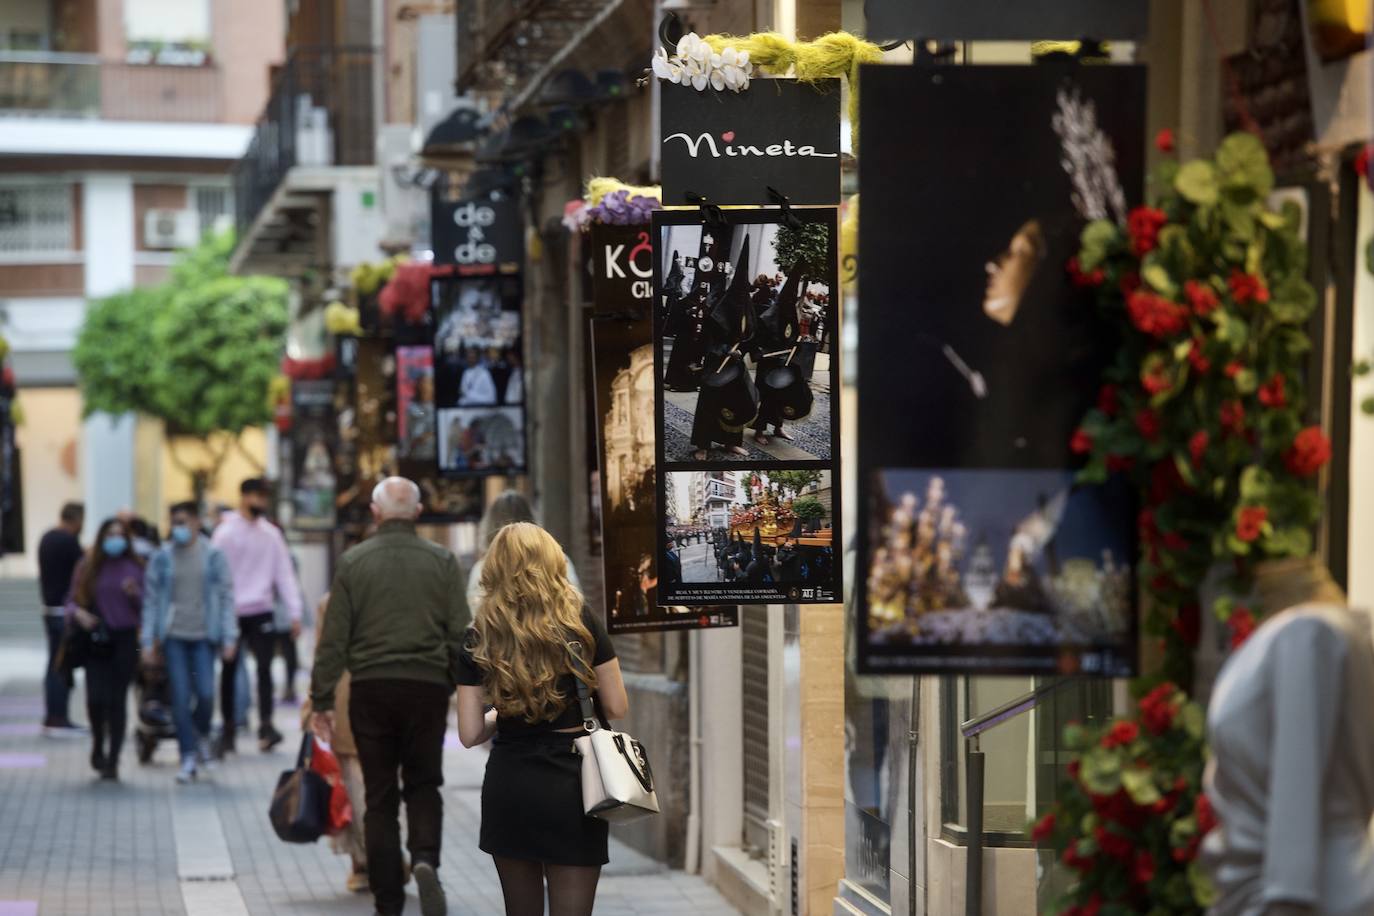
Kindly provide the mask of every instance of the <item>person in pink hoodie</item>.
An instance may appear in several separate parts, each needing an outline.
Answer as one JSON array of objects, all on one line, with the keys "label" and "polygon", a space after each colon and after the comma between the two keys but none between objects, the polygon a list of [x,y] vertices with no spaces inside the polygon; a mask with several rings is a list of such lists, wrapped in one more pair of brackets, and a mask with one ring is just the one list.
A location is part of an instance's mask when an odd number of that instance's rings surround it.
[{"label": "person in pink hoodie", "polygon": [[253,654],[256,669],[259,716],[259,748],[268,752],[284,739],[272,724],[274,697],[271,666],[278,635],[274,622],[274,604],[279,598],[288,610],[293,638],[299,633],[302,610],[301,592],[286,541],[280,529],[267,518],[270,490],[268,483],[259,477],[244,480],[240,487],[240,505],[237,511],[225,513],[212,535],[212,544],[224,554],[232,575],[235,609],[240,631],[240,653],[221,667],[221,710],[223,721],[222,753],[234,751],[236,734],[235,683],[244,648]]}]

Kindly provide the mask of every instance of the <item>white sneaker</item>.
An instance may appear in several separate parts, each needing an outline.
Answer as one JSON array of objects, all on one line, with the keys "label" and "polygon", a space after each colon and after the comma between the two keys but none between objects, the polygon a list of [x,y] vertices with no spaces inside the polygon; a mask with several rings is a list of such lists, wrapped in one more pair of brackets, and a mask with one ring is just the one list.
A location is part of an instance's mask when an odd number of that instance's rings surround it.
[{"label": "white sneaker", "polygon": [[202,767],[208,771],[216,769],[217,764],[211,743],[208,737],[203,737],[198,739],[195,753],[195,762],[198,767]]},{"label": "white sneaker", "polygon": [[182,759],[180,768],[176,776],[176,780],[178,784],[189,784],[194,782],[197,776],[196,760],[194,756],[188,756]]}]

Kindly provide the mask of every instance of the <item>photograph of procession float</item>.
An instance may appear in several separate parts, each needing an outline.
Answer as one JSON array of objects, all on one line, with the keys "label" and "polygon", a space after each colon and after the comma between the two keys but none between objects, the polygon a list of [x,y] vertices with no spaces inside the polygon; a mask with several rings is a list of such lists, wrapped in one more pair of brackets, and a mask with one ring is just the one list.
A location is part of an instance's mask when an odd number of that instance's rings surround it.
[{"label": "photograph of procession float", "polygon": [[716,600],[719,595],[734,595],[736,600],[775,600],[821,602],[836,600],[836,550],[831,472],[822,470],[771,470],[670,471],[665,476],[665,526],[659,564],[659,588],[665,596],[685,601]]},{"label": "photograph of procession float", "polygon": [[896,668],[936,671],[956,655],[961,668],[976,664],[976,656],[986,656],[989,667],[1021,667],[1027,670],[1089,671],[1110,675],[1129,668],[1134,659],[1134,592],[1130,528],[1119,523],[1132,503],[1125,486],[1078,486],[1071,472],[1035,470],[885,470],[876,472],[875,503],[868,534],[871,560],[867,574],[865,601],[866,644],[871,657],[890,660]]}]

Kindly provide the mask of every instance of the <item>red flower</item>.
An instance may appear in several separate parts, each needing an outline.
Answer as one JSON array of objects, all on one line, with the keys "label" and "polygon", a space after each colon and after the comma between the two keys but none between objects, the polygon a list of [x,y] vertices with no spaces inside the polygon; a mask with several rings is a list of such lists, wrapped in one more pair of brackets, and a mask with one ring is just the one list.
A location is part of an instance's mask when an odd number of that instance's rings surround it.
[{"label": "red flower", "polygon": [[1153,856],[1147,851],[1141,850],[1136,857],[1133,872],[1134,881],[1138,884],[1145,885],[1150,883],[1155,876],[1156,868]]},{"label": "red flower", "polygon": [[1189,444],[1189,450],[1192,460],[1193,466],[1200,466],[1206,454],[1210,441],[1210,436],[1207,430],[1203,429],[1197,431],[1190,437]]},{"label": "red flower", "polygon": [[1077,781],[1080,771],[1080,761],[1076,759],[1075,760],[1071,760],[1067,766],[1067,774],[1071,780]]},{"label": "red flower", "polygon": [[1137,411],[1134,419],[1137,430],[1146,440],[1152,442],[1157,441],[1161,431],[1161,422],[1158,414],[1150,408],[1143,408]]},{"label": "red flower", "polygon": [[1078,916],[1099,916],[1102,905],[1102,899],[1100,893],[1095,891],[1084,905],[1078,908]]},{"label": "red flower", "polygon": [[1192,342],[1191,348],[1188,354],[1188,358],[1195,371],[1200,375],[1207,373],[1211,367],[1211,363],[1204,353],[1204,342],[1201,338],[1195,337]]},{"label": "red flower", "polygon": [[1179,472],[1176,462],[1171,458],[1166,458],[1152,466],[1149,493],[1149,501],[1151,505],[1161,505],[1171,500],[1179,493],[1189,488]]},{"label": "red flower", "polygon": [[1267,520],[1267,508],[1262,506],[1243,507],[1239,512],[1235,528],[1236,537],[1243,542],[1250,543],[1258,539],[1262,532],[1262,527]]},{"label": "red flower", "polygon": [[1269,300],[1269,291],[1261,276],[1244,273],[1234,267],[1227,282],[1233,298],[1238,305],[1243,305],[1250,302],[1264,303]]},{"label": "red flower", "polygon": [[1201,618],[1200,608],[1196,601],[1180,606],[1177,618],[1171,622],[1171,626],[1184,644],[1189,647],[1197,647],[1200,638]]},{"label": "red flower", "polygon": [[1258,389],[1258,399],[1263,406],[1271,408],[1283,408],[1286,404],[1285,379],[1282,374],[1276,373],[1271,379]]},{"label": "red flower", "polygon": [[1166,392],[1172,387],[1172,381],[1166,368],[1161,364],[1157,364],[1150,370],[1141,374],[1141,382],[1146,392],[1152,396]]},{"label": "red flower", "polygon": [[1199,317],[1204,317],[1216,309],[1220,304],[1219,299],[1210,286],[1193,280],[1187,280],[1184,286],[1186,296],[1195,314]]},{"label": "red flower", "polygon": [[1353,162],[1353,167],[1356,173],[1361,177],[1365,177],[1369,174],[1369,170],[1371,153],[1371,145],[1366,143],[1357,154]]},{"label": "red flower", "polygon": [[1074,255],[1067,261],[1066,268],[1072,284],[1079,288],[1087,288],[1100,286],[1104,280],[1104,271],[1100,268],[1096,268],[1090,272],[1085,272],[1081,269],[1079,259]]},{"label": "red flower", "polygon": [[1244,369],[1244,365],[1240,361],[1234,360],[1227,363],[1224,369],[1224,373],[1228,378],[1233,379]]},{"label": "red flower", "polygon": [[1147,290],[1139,289],[1128,295],[1127,306],[1132,323],[1140,332],[1162,340],[1178,335],[1187,327],[1186,311],[1183,307]]},{"label": "red flower", "polygon": [[1034,842],[1039,843],[1044,842],[1052,837],[1055,829],[1056,822],[1055,813],[1052,811],[1044,815],[1033,827],[1031,833],[1031,837]]},{"label": "red flower", "polygon": [[1061,860],[1065,866],[1086,872],[1092,870],[1096,864],[1096,859],[1093,857],[1080,855],[1078,851],[1078,844],[1076,840],[1069,843],[1062,855]]},{"label": "red flower", "polygon": [[1159,209],[1142,206],[1130,211],[1127,220],[1127,228],[1131,241],[1132,250],[1135,255],[1142,256],[1157,247],[1159,231],[1167,221],[1166,213]]},{"label": "red flower", "polygon": [[1074,432],[1070,442],[1070,448],[1073,453],[1078,454],[1086,454],[1092,451],[1093,445],[1093,439],[1084,429],[1080,428]]},{"label": "red flower", "polygon": [[1140,701],[1139,707],[1146,730],[1152,735],[1161,736],[1171,728],[1177,712],[1175,701],[1177,688],[1174,684],[1166,682],[1156,687]]},{"label": "red flower", "polygon": [[1181,552],[1186,551],[1189,547],[1188,541],[1176,532],[1170,532],[1164,533],[1161,540],[1161,544],[1165,549],[1176,552]]},{"label": "red flower", "polygon": [[1309,477],[1315,474],[1330,460],[1332,452],[1331,443],[1318,426],[1312,426],[1304,429],[1297,434],[1292,445],[1283,455],[1284,463],[1289,472],[1299,477]]},{"label": "red flower", "polygon": [[1094,831],[1094,838],[1104,855],[1122,862],[1129,862],[1134,849],[1131,841],[1124,837],[1109,831],[1104,826],[1097,826]]},{"label": "red flower", "polygon": [[1209,797],[1203,792],[1199,792],[1195,805],[1195,815],[1198,825],[1199,836],[1204,836],[1212,831],[1219,824]]},{"label": "red flower", "polygon": [[1256,628],[1256,622],[1251,611],[1245,607],[1237,607],[1232,612],[1227,622],[1231,637],[1230,646],[1233,651],[1239,648],[1250,636]]},{"label": "red flower", "polygon": [[1139,727],[1134,721],[1125,720],[1116,722],[1105,736],[1101,739],[1101,746],[1106,749],[1121,747],[1131,743],[1139,737]]},{"label": "red flower", "polygon": [[1118,387],[1109,383],[1102,385],[1099,391],[1097,404],[1099,411],[1109,417],[1115,417],[1119,410]]},{"label": "red flower", "polygon": [[1172,153],[1175,148],[1175,142],[1173,130],[1167,127],[1159,130],[1156,135],[1154,141],[1156,147],[1160,152],[1167,153]]},{"label": "red flower", "polygon": [[1129,471],[1134,467],[1135,461],[1134,457],[1110,454],[1106,458],[1106,463],[1108,471],[1113,473]]},{"label": "red flower", "polygon": [[1160,533],[1151,508],[1143,508],[1138,515],[1138,528],[1141,540],[1147,544],[1152,544],[1158,541]]},{"label": "red flower", "polygon": [[1244,431],[1245,423],[1245,409],[1239,400],[1229,400],[1221,404],[1219,415],[1220,422],[1223,430],[1238,435]]}]

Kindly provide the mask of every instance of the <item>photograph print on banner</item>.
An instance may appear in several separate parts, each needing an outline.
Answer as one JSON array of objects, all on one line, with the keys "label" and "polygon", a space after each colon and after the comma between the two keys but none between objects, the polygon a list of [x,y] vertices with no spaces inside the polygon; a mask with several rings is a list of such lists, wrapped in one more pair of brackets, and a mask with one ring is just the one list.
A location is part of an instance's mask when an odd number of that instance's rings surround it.
[{"label": "photograph print on banner", "polygon": [[[1121,220],[1142,199],[1145,73],[1138,67],[989,67],[865,68],[862,104],[877,113],[900,107],[909,116],[869,120],[861,163],[860,300],[859,497],[865,523],[857,533],[859,669],[866,673],[1086,674],[1129,677],[1137,666],[1135,596],[1136,514],[1130,489],[1118,481],[1099,486],[1078,484],[1070,439],[1097,397],[1102,370],[1117,348],[1113,329],[1100,315],[1091,290],[1073,282],[1068,266],[1091,219]],[[967,118],[966,113],[995,103],[1006,115],[995,119]],[[1016,156],[973,156],[973,152],[1015,149]],[[893,174],[918,176],[920,180],[892,181]]]},{"label": "photograph print on banner", "polygon": [[721,221],[705,226],[700,211],[666,211],[653,214],[655,285],[653,305],[660,556],[660,601],[689,603],[828,602],[839,600],[839,495],[830,480],[838,471],[838,416],[831,394],[839,390],[836,211],[828,209],[726,211]]},{"label": "photograph print on banner", "polygon": [[336,474],[333,454],[336,435],[336,422],[334,414],[334,381],[324,380],[294,380],[291,384],[291,449],[293,526],[302,530],[331,530],[335,523]]},{"label": "photograph print on banner", "polygon": [[658,593],[660,572],[665,561],[658,548],[656,508],[657,497],[653,416],[654,372],[651,322],[646,316],[640,319],[603,317],[592,320],[592,338],[595,381],[600,500],[602,515],[602,550],[608,631],[618,632],[738,626],[738,610],[734,607],[659,606]]},{"label": "photograph print on banner", "polygon": [[525,412],[521,277],[440,278],[433,281],[435,386],[437,409],[437,456],[440,473],[450,476],[476,476],[523,473],[526,465]]}]

